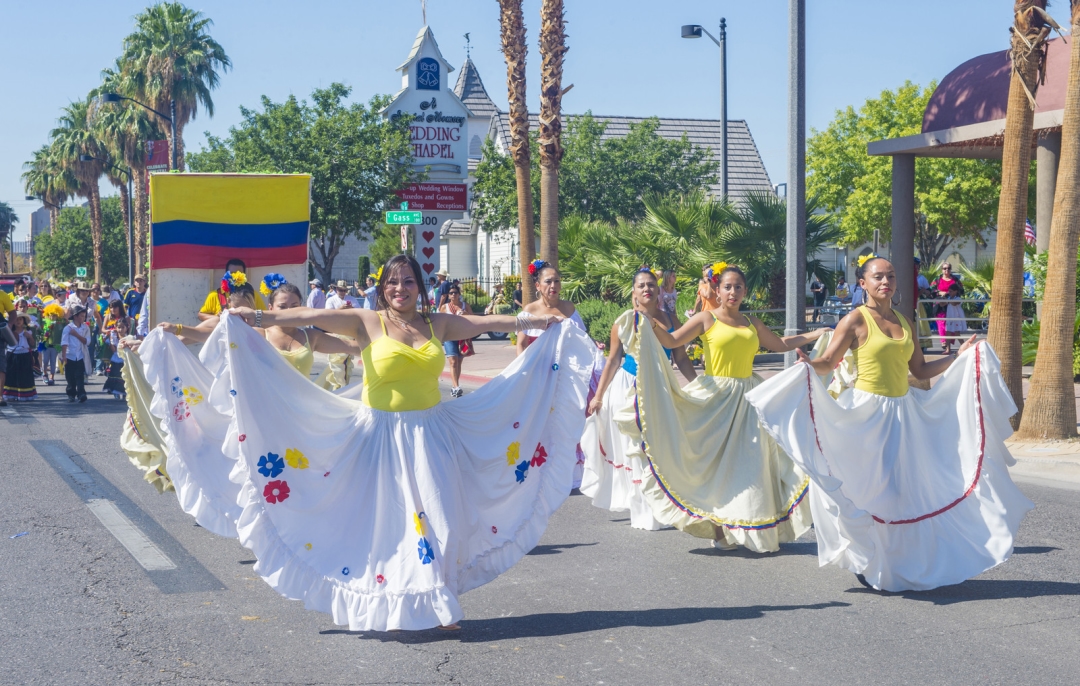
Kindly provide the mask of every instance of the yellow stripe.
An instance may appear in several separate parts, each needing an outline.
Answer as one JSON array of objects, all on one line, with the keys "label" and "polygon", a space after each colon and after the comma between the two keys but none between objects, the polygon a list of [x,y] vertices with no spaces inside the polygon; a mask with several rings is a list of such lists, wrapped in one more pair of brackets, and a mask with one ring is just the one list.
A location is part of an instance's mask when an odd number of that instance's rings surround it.
[{"label": "yellow stripe", "polygon": [[158,173],[150,176],[151,210],[151,222],[183,220],[229,224],[265,224],[310,221],[310,175],[304,174],[287,175]]}]

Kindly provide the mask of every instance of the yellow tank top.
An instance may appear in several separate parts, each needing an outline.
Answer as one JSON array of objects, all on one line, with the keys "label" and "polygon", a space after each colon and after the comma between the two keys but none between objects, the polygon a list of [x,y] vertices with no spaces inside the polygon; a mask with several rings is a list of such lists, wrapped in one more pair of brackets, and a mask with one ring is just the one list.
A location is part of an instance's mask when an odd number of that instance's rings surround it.
[{"label": "yellow tank top", "polygon": [[899,340],[891,338],[881,331],[872,315],[865,306],[858,308],[867,326],[868,334],[866,342],[853,351],[853,357],[857,370],[857,377],[855,388],[871,393],[888,397],[902,397],[908,393],[908,365],[914,349],[910,328],[906,319],[896,312],[905,334]]},{"label": "yellow tank top", "polygon": [[431,338],[420,347],[415,349],[388,336],[385,322],[380,314],[383,336],[377,339],[363,350],[364,375],[363,402],[371,408],[391,412],[412,411],[428,409],[440,402],[438,379],[444,367],[444,360],[440,342],[436,339],[429,319]]},{"label": "yellow tank top", "polygon": [[310,375],[314,360],[314,355],[310,345],[309,335],[306,329],[300,329],[304,332],[305,338],[305,343],[303,347],[295,350],[283,350],[275,348],[289,364],[305,377],[310,377]]},{"label": "yellow tank top", "polygon": [[752,376],[754,358],[760,346],[755,326],[747,319],[748,326],[742,327],[733,327],[722,322],[713,315],[714,323],[702,336],[703,349],[705,360],[705,374],[711,376],[737,378],[747,378]]}]

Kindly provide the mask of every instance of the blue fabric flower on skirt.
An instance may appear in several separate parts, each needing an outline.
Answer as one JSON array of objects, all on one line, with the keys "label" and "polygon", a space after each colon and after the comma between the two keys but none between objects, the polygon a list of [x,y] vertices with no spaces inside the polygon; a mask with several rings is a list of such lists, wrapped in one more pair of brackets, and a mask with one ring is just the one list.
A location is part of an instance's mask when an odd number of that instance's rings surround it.
[{"label": "blue fabric flower on skirt", "polygon": [[528,460],[525,460],[518,464],[515,470],[515,474],[517,482],[521,483],[525,481],[530,464]]},{"label": "blue fabric flower on skirt", "polygon": [[425,537],[421,537],[418,544],[418,551],[419,557],[423,564],[429,564],[433,561],[434,555],[433,549],[428,541]]},{"label": "blue fabric flower on skirt", "polygon": [[273,453],[269,453],[259,458],[258,467],[259,473],[266,477],[273,478],[281,474],[285,466],[285,461],[278,455]]}]

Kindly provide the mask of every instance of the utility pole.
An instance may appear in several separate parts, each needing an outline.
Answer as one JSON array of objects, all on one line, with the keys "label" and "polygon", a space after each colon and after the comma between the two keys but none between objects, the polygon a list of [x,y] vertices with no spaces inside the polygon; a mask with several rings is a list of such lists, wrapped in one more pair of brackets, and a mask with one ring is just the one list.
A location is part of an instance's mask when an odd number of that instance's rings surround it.
[{"label": "utility pole", "polygon": [[[786,212],[786,269],[785,336],[796,335],[805,327],[805,266],[806,262],[805,229],[806,218],[805,193],[805,0],[789,0],[789,101],[788,124],[788,178]],[[785,367],[791,367],[798,358],[793,350],[785,354]]]}]

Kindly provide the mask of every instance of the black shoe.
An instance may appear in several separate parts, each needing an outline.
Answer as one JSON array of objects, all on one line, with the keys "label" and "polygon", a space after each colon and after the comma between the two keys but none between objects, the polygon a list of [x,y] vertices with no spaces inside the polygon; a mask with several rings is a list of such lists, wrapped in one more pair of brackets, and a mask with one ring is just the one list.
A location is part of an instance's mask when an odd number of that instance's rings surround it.
[{"label": "black shoe", "polygon": [[68,396],[68,401],[71,402],[75,402],[76,398],[73,396]]},{"label": "black shoe", "polygon": [[855,574],[856,578],[859,583],[863,586],[869,589],[873,590],[877,590],[873,586],[869,584],[864,575],[860,574]]},{"label": "black shoe", "polygon": [[82,403],[87,401],[88,397],[84,394],[78,398],[78,402]]},{"label": "black shoe", "polygon": [[8,404],[6,400],[2,398],[0,398],[0,407],[7,406],[8,406]]}]

